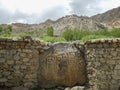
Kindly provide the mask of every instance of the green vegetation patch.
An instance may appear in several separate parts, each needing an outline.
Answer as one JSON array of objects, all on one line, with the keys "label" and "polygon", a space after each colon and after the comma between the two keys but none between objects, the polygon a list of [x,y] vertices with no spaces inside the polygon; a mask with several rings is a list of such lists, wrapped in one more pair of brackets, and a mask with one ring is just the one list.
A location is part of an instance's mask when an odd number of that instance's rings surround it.
[{"label": "green vegetation patch", "polygon": [[27,32],[23,32],[15,34],[12,33],[12,26],[10,25],[8,25],[4,27],[3,28],[1,24],[0,26],[0,37],[17,37],[30,36],[32,37],[41,39],[47,42],[60,42],[73,41],[78,40],[82,42],[84,42],[88,40],[102,38],[120,38],[120,28],[114,28],[111,30],[109,30],[106,28],[102,30],[94,31],[96,30],[86,30],[72,29],[68,29],[63,32],[61,36],[57,37],[54,36],[54,30],[52,26],[50,26],[45,29],[40,29],[35,31]]}]

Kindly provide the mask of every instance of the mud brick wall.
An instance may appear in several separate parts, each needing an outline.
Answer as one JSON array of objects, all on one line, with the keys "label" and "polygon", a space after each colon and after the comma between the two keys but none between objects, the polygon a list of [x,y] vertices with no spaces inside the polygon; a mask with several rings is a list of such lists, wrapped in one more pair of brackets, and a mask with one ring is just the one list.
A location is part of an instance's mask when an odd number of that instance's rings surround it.
[{"label": "mud brick wall", "polygon": [[45,45],[45,43],[35,40],[27,39],[29,40],[21,39],[6,39],[1,38],[0,41],[0,87],[11,87],[20,86],[24,86],[30,88],[28,87],[33,87],[37,85],[37,73],[39,65],[39,55],[42,51],[43,53],[43,48]]},{"label": "mud brick wall", "polygon": [[89,41],[85,43],[85,49],[87,68],[88,80],[88,84],[91,89],[89,90],[120,90],[120,39],[103,39],[99,40],[95,40]]}]

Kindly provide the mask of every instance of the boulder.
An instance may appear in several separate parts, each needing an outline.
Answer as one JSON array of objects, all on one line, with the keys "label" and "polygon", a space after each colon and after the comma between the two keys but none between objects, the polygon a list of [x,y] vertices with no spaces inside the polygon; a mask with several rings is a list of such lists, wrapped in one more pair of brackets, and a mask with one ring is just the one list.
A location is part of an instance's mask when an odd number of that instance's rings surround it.
[{"label": "boulder", "polygon": [[55,43],[44,52],[40,55],[39,66],[38,81],[39,79],[39,86],[44,88],[48,88],[56,86],[72,86],[76,84],[81,85],[85,84],[86,82],[85,64],[84,55],[83,51],[78,47],[76,46],[78,45],[67,43]]}]

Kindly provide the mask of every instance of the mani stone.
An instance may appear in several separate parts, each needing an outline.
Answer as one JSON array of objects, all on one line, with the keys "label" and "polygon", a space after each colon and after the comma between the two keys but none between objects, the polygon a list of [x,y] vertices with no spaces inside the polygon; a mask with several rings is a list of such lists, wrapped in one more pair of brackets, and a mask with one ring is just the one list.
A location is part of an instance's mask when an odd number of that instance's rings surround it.
[{"label": "mani stone", "polygon": [[40,55],[39,65],[40,65],[39,71],[40,73],[38,74],[39,82],[40,83],[38,83],[40,87],[45,88],[50,88],[56,86],[72,86],[76,84],[81,85],[85,84],[86,82],[85,65],[84,57],[82,52],[82,49],[81,51],[78,49],[81,49],[73,44],[67,43],[56,43],[54,44],[44,52]]}]

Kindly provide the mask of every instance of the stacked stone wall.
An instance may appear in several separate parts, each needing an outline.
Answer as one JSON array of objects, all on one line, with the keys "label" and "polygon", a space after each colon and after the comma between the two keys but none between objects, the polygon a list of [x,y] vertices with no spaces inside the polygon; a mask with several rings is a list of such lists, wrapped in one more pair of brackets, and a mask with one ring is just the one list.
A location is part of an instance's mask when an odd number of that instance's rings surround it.
[{"label": "stacked stone wall", "polygon": [[34,41],[30,39],[29,40],[19,39],[13,39],[1,38],[0,41],[0,87],[9,87],[24,86],[30,88],[36,86],[38,84],[37,81],[38,78],[37,75],[39,64],[39,53],[43,52],[43,49],[45,45],[45,43],[35,40]]},{"label": "stacked stone wall", "polygon": [[[75,85],[86,85],[85,88],[79,90],[120,90],[120,39],[101,39],[88,41],[83,44],[84,45],[73,43],[60,43],[48,45],[44,42],[38,40],[34,40],[29,37],[17,39],[0,38],[0,87],[20,87],[18,86],[29,88],[37,87],[38,86],[44,88],[49,88],[59,86],[63,86],[65,87],[61,89],[59,90],[63,90],[66,86],[68,88],[64,90],[73,90],[68,87],[69,86],[71,87]],[[78,90],[78,87],[75,89],[74,90]]]},{"label": "stacked stone wall", "polygon": [[120,90],[120,39],[102,39],[98,40],[95,40],[89,41],[85,43],[85,52],[87,67],[88,83],[90,90]]}]

